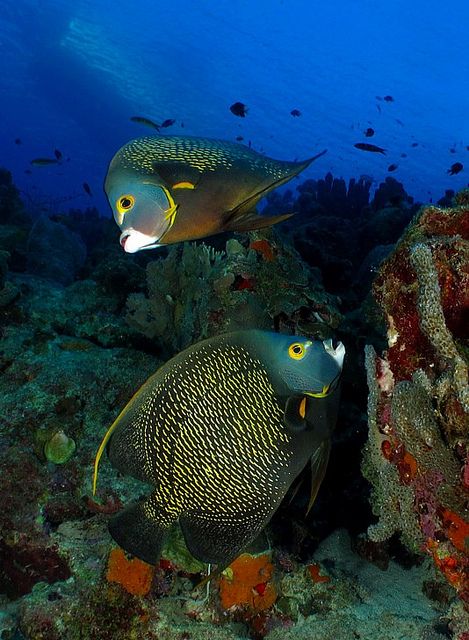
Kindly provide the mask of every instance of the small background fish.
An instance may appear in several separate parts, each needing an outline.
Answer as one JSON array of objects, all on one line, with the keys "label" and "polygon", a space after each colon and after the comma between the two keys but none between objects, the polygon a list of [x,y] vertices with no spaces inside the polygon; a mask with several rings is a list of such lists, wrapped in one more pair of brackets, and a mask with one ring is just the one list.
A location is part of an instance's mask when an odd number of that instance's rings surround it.
[{"label": "small background fish", "polygon": [[30,164],[38,167],[51,165],[60,163],[58,162],[60,161],[56,158],[36,158],[32,160],[31,159]]},{"label": "small background fish", "polygon": [[248,110],[245,104],[241,102],[234,102],[229,108],[233,115],[244,118],[246,115]]},{"label": "small background fish", "polygon": [[145,117],[141,116],[133,116],[129,119],[133,122],[139,124],[143,124],[143,125],[156,130],[157,131],[159,131],[160,127],[158,124],[151,120]]},{"label": "small background fish", "polygon": [[376,145],[367,143],[356,143],[355,142],[354,147],[361,150],[370,152],[379,153],[385,155],[386,151],[386,150]]},{"label": "small background fish", "polygon": [[451,165],[447,172],[450,175],[455,175],[459,173],[463,170],[464,166],[461,162],[456,162]]}]

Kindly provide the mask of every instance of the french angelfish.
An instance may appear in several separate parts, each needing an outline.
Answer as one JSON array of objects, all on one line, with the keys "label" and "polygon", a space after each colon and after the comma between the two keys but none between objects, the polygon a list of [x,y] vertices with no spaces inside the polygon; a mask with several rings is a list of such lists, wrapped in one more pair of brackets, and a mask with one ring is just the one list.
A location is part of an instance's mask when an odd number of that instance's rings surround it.
[{"label": "french angelfish", "polygon": [[290,162],[273,160],[235,142],[185,136],[156,136],[133,139],[119,150],[110,163],[105,183],[105,190],[116,221],[121,230],[120,242],[125,251],[131,253],[164,245],[206,237],[225,231],[248,231],[268,226],[286,219],[292,214],[267,217],[258,216],[255,208],[258,201],[272,189],[290,180],[324,152],[303,162]]},{"label": "french angelfish", "polygon": [[334,348],[331,340],[322,342],[256,330],[229,333],[202,341],[188,348],[167,362],[142,386],[108,430],[96,456],[93,488],[95,492],[99,460],[105,448],[113,467],[153,486],[150,496],[128,506],[110,519],[109,528],[112,537],[126,551],[151,564],[158,561],[165,533],[178,520],[189,551],[200,560],[224,568],[256,538],[270,519],[294,480],[310,459],[313,467],[312,503],[324,475],[329,455],[330,434],[336,420],[339,392],[338,386],[345,350],[341,342]]}]

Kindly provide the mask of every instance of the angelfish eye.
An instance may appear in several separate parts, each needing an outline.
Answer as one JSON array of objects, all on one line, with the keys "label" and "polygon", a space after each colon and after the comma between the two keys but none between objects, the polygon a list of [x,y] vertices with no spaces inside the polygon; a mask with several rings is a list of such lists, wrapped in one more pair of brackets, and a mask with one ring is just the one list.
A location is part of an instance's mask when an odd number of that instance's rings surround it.
[{"label": "angelfish eye", "polygon": [[125,194],[118,199],[116,205],[117,205],[117,209],[119,213],[124,213],[130,210],[135,204],[135,197],[129,194]]},{"label": "angelfish eye", "polygon": [[297,343],[292,343],[289,347],[288,352],[290,357],[293,359],[299,360],[303,358],[305,354],[305,348],[302,343],[295,342]]}]

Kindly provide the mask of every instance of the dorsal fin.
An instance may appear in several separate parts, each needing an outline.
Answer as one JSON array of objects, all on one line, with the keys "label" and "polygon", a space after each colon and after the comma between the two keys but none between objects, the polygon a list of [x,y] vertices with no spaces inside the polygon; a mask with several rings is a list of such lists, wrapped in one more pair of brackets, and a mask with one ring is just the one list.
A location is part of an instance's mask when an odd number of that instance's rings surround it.
[{"label": "dorsal fin", "polygon": [[95,495],[97,486],[98,470],[100,460],[107,444],[112,434],[119,423],[122,415],[124,413],[125,409],[124,409],[108,429],[99,447],[95,457],[93,472],[92,491],[93,495]]},{"label": "dorsal fin", "polygon": [[99,447],[95,457],[93,473],[92,490],[94,496],[96,492],[97,482],[99,462],[106,447],[113,433],[126,416],[136,400],[141,397],[144,392],[151,387],[158,372],[157,372],[152,376],[137,390],[111,425],[107,431]]},{"label": "dorsal fin", "polygon": [[287,174],[268,184],[250,196],[235,207],[223,215],[223,226],[224,230],[248,231],[270,226],[291,217],[293,213],[270,217],[263,217],[257,214],[255,208],[260,199],[272,190],[287,182],[310,165],[315,160],[325,154],[328,150],[324,150],[315,156],[303,162],[296,163],[292,163],[292,169]]}]

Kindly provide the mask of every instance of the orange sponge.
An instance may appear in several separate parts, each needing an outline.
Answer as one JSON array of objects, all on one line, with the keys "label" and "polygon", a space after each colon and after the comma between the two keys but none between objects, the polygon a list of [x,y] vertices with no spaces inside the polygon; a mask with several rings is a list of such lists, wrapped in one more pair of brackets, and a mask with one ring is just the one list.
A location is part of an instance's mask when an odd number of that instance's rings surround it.
[{"label": "orange sponge", "polygon": [[270,554],[266,553],[256,556],[244,553],[237,558],[224,573],[221,578],[219,587],[221,604],[225,610],[235,607],[246,606],[256,612],[270,608],[277,599],[277,592],[272,581],[273,569]]},{"label": "orange sponge", "polygon": [[136,558],[128,559],[123,550],[119,548],[113,548],[109,556],[106,577],[109,582],[115,582],[119,584],[129,593],[136,595],[146,595],[150,590],[154,573],[154,567]]}]

